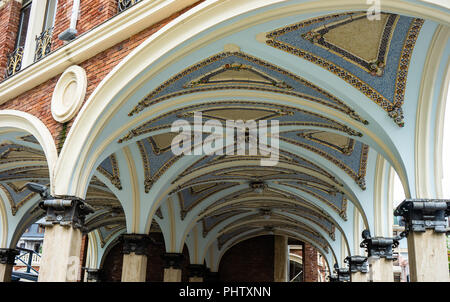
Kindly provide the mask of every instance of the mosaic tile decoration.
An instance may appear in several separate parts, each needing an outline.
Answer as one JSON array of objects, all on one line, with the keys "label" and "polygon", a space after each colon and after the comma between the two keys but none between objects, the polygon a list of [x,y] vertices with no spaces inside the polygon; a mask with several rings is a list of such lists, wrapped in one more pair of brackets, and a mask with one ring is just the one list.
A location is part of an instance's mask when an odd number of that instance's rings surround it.
[{"label": "mosaic tile decoration", "polygon": [[[268,33],[266,37],[266,44],[314,63],[328,70],[350,84],[384,109],[397,125],[404,127],[404,118],[402,108],[405,92],[408,70],[413,51],[424,20],[409,17],[390,14],[382,14],[387,17],[383,22],[384,29],[380,39],[377,58],[369,63],[338,45],[328,42],[325,35],[342,26],[361,20],[363,12],[350,12],[348,13],[333,14],[315,18],[286,26]],[[358,37],[358,33],[349,31],[346,38],[352,43],[352,36]]]},{"label": "mosaic tile decoration", "polygon": [[336,97],[308,81],[281,68],[252,56],[241,52],[223,52],[208,58],[186,69],[172,77],[147,95],[128,115],[132,116],[137,114],[149,106],[171,98],[193,93],[229,89],[240,89],[273,92],[294,96],[313,102],[319,103],[339,111],[362,123],[367,124],[368,122],[360,117],[354,110]]}]

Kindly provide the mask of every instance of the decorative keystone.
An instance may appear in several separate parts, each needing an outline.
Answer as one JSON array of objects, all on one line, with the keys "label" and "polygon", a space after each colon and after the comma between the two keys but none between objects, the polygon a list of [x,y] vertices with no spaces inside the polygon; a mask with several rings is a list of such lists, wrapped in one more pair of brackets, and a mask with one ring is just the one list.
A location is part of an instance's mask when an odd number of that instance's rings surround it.
[{"label": "decorative keystone", "polygon": [[151,241],[148,235],[144,234],[123,234],[121,237],[122,243],[123,241],[123,246],[122,253],[125,254],[135,253],[137,255],[147,255],[148,253],[148,245]]},{"label": "decorative keystone", "polygon": [[15,257],[21,253],[19,251],[14,249],[0,248],[0,264],[5,264],[14,265],[15,263]]},{"label": "decorative keystone", "polygon": [[203,278],[204,277],[206,272],[206,268],[205,265],[201,264],[192,264],[188,266],[188,276],[191,277],[199,277]]},{"label": "decorative keystone", "polygon": [[161,256],[164,261],[164,268],[170,268],[177,269],[181,269],[181,265],[184,259],[184,255],[181,253],[166,253]]},{"label": "decorative keystone", "polygon": [[344,263],[348,263],[349,267],[350,273],[355,273],[357,272],[366,273],[368,272],[367,257],[363,256],[358,256],[354,255],[356,256],[349,256],[344,259]]},{"label": "decorative keystone", "polygon": [[394,260],[393,253],[392,249],[398,246],[399,242],[400,236],[394,238],[382,237],[371,237],[370,232],[371,231],[365,230],[362,233],[363,240],[364,239],[360,245],[360,247],[366,248],[367,254],[368,252],[368,257],[376,256],[387,259]]},{"label": "decorative keystone", "polygon": [[428,229],[432,229],[437,233],[446,233],[446,222],[445,218],[450,214],[450,200],[413,199],[406,199],[395,209],[394,214],[396,216],[402,216],[405,221],[405,228],[406,232],[424,232]]}]

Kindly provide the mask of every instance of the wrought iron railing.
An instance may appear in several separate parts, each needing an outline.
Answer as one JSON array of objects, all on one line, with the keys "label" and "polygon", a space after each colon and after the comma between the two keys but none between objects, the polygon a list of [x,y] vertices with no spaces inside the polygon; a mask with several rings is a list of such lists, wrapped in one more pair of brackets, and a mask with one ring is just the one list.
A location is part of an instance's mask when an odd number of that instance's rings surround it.
[{"label": "wrought iron railing", "polygon": [[120,13],[134,5],[139,2],[141,1],[139,0],[118,0],[118,13]]},{"label": "wrought iron railing", "polygon": [[38,274],[38,270],[37,270],[33,267],[39,266],[40,264],[41,259],[41,255],[36,252],[32,250],[17,247],[16,249],[20,251],[21,252],[20,254],[16,256],[15,260],[20,262],[16,262],[16,265],[21,265],[21,263],[26,266],[26,273],[31,273],[31,271],[34,271],[34,273]]},{"label": "wrought iron railing", "polygon": [[5,77],[7,78],[13,75],[18,72],[21,68],[22,67],[23,51],[23,47],[17,47],[12,53],[8,55],[7,66],[6,73]]},{"label": "wrought iron railing", "polygon": [[35,62],[41,59],[50,53],[51,50],[52,36],[53,27],[50,27],[42,32],[40,35],[36,36],[36,46],[34,60]]}]

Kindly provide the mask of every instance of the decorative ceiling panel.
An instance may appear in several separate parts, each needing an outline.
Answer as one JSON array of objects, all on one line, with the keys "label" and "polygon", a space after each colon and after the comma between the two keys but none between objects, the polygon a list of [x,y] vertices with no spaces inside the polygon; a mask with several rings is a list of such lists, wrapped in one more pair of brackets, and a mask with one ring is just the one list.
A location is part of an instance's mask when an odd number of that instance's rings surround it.
[{"label": "decorative ceiling panel", "polygon": [[400,126],[404,126],[403,106],[408,70],[412,53],[424,20],[392,14],[382,13],[380,20],[369,21],[366,17],[366,12],[349,12],[347,13],[333,14],[314,18],[286,26],[270,32],[266,36],[266,44],[302,58],[320,66],[346,81],[388,112],[389,116]]}]

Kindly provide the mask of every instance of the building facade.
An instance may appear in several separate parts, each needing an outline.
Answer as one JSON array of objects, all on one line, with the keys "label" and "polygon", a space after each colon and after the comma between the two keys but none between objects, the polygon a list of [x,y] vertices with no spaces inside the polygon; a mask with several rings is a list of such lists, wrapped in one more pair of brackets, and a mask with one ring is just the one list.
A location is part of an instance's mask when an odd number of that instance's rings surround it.
[{"label": "building facade", "polygon": [[[450,9],[447,1],[431,0],[336,1],[316,0],[0,0],[0,143],[0,281],[10,281],[20,236],[35,222],[45,217],[45,232],[38,281],[290,281],[291,271],[302,270],[302,281],[394,281],[394,275],[409,281],[450,281],[446,238],[450,200],[443,195],[443,123],[450,76]],[[398,174],[406,196],[397,208],[393,206],[393,178]],[[405,225],[400,232],[394,228],[394,217],[402,217]],[[394,273],[394,261],[401,269]]]}]

